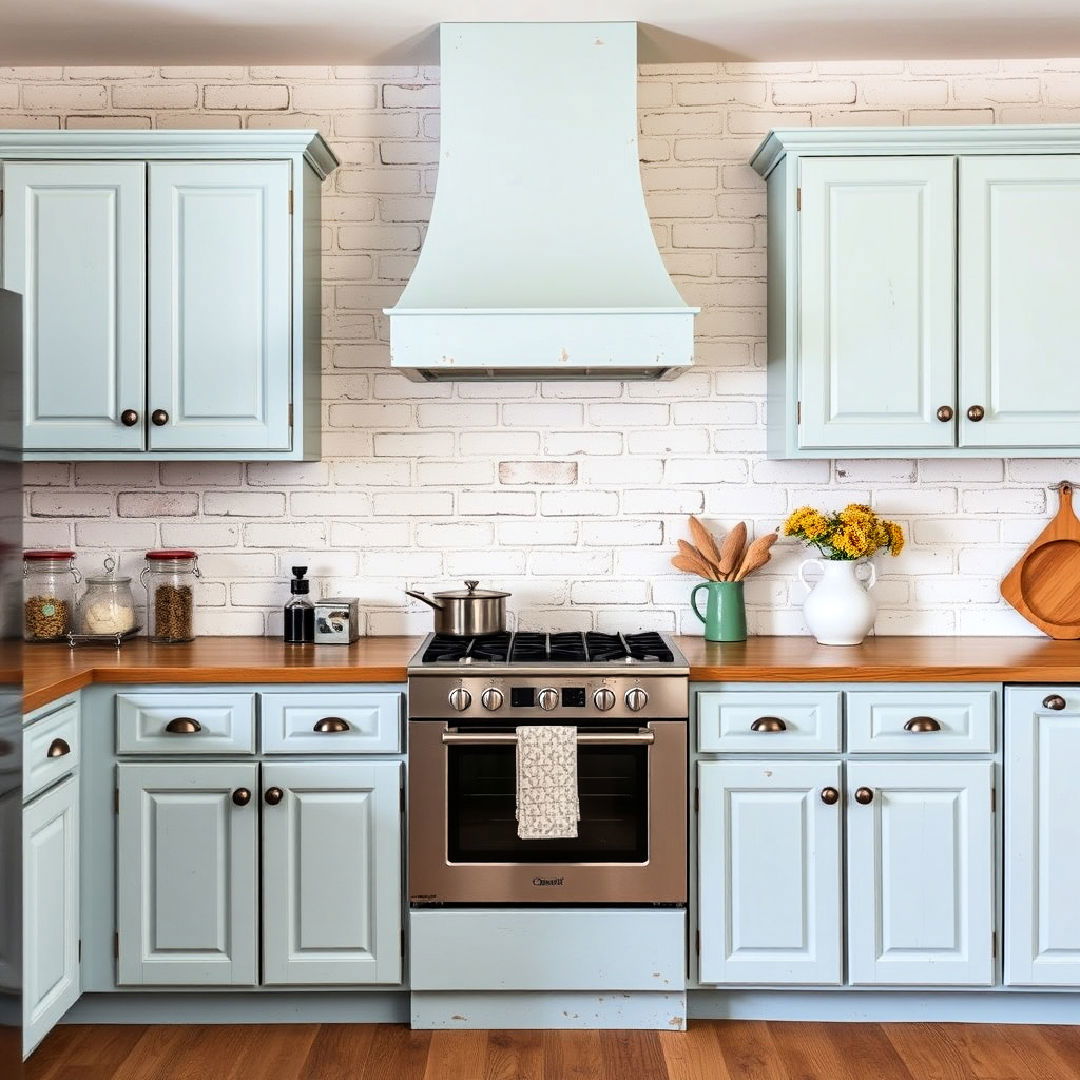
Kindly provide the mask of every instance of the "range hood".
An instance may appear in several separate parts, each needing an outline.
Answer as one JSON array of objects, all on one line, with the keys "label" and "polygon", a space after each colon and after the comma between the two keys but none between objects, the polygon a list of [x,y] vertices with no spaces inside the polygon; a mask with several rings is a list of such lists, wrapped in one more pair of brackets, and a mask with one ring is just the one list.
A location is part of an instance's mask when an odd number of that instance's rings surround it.
[{"label": "range hood", "polygon": [[430,224],[418,263],[396,307],[388,309],[392,366],[417,380],[504,379],[655,379],[674,376],[693,363],[693,318],[698,310],[684,304],[661,262],[645,207],[639,171],[637,135],[637,24],[632,22],[575,23],[446,23],[441,26],[441,143],[437,187]]}]

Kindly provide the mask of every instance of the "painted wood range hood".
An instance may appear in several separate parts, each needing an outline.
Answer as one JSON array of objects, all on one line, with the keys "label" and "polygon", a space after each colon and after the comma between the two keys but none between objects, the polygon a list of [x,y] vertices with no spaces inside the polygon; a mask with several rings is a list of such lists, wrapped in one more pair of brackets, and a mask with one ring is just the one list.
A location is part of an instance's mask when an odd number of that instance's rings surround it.
[{"label": "painted wood range hood", "polygon": [[662,263],[646,211],[639,172],[637,133],[637,25],[632,22],[576,23],[447,23],[441,25],[441,140],[438,181],[430,225],[416,267],[396,307],[389,309],[391,365],[415,380],[496,379],[655,379],[671,377],[693,364],[693,309],[683,302]]}]

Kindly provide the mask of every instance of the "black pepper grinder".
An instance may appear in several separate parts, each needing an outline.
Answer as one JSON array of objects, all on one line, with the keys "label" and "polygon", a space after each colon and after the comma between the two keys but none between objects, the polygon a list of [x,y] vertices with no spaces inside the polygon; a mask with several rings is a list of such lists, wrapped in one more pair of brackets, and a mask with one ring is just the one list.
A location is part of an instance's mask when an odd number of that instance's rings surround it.
[{"label": "black pepper grinder", "polygon": [[284,607],[284,642],[288,644],[312,643],[314,639],[314,607],[308,596],[310,583],[304,576],[309,568],[305,566],[293,566],[292,570],[293,578],[290,583],[291,598]]}]

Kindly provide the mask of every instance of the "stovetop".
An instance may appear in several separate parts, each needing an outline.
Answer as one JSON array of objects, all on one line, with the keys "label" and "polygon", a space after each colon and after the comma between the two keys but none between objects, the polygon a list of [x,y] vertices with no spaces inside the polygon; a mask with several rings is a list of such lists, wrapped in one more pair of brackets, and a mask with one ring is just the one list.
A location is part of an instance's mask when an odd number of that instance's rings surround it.
[{"label": "stovetop", "polygon": [[527,670],[539,672],[560,670],[577,671],[595,668],[638,672],[647,669],[656,674],[687,674],[688,662],[667,635],[655,632],[623,633],[577,632],[550,633],[521,631],[469,637],[430,635],[409,664],[409,674],[441,672],[460,674],[465,670]]}]

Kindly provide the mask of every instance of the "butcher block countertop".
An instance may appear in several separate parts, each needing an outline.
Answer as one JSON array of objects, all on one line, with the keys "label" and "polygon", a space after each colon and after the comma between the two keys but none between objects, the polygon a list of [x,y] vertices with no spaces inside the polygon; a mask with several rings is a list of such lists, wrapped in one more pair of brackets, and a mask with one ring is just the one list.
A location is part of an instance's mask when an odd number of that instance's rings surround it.
[{"label": "butcher block countertop", "polygon": [[[29,712],[91,683],[130,684],[180,683],[205,684],[244,683],[276,684],[404,682],[406,664],[423,639],[416,637],[368,637],[348,646],[286,646],[277,639],[245,637],[202,638],[185,645],[155,645],[138,638],[118,650],[33,644],[24,649],[24,711]],[[1050,683],[1080,682],[1080,641],[1056,641],[1039,637],[871,637],[858,647],[823,647],[808,637],[755,637],[739,644],[709,644],[699,637],[677,637],[676,641],[689,660],[691,681],[871,682],[964,681]]]}]

